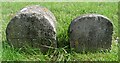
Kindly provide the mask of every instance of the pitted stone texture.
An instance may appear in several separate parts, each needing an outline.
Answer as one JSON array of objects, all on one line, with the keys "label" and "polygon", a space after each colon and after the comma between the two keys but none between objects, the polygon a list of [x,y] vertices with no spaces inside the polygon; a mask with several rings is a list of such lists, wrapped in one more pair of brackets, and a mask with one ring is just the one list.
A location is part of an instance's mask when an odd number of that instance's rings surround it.
[{"label": "pitted stone texture", "polygon": [[110,49],[111,47],[112,36],[113,30],[113,26],[109,19],[106,17],[102,15],[96,14],[85,14],[87,15],[83,15],[76,18],[72,21],[69,27],[69,31],[68,29],[69,33],[70,43],[71,48],[75,48],[74,49],[76,52],[89,51],[103,50]]},{"label": "pitted stone texture", "polygon": [[36,6],[29,6],[24,8],[19,12],[17,13],[15,17],[12,18],[8,25],[6,29],[6,37],[9,43],[15,47],[19,48],[27,45],[31,46],[35,48],[40,48],[43,52],[48,50],[49,49],[45,46],[56,47],[57,47],[56,38],[56,30],[55,28],[56,20],[54,16],[47,8],[35,5]]}]

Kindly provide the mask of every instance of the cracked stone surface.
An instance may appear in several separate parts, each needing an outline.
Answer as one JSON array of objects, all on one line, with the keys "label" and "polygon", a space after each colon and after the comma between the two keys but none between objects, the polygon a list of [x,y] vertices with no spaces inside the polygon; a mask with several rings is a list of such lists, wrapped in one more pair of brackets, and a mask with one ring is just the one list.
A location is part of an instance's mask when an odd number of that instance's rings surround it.
[{"label": "cracked stone surface", "polygon": [[76,18],[72,21],[69,27],[69,36],[70,46],[72,49],[73,47],[76,52],[87,51],[93,51],[100,50],[104,50],[109,49],[107,50],[111,49],[112,39],[113,30],[113,26],[110,20],[111,19],[109,19],[106,17],[102,15],[96,14],[85,14],[87,15],[83,15]]},{"label": "cracked stone surface", "polygon": [[47,9],[47,8],[36,5],[33,6],[29,6],[24,8],[13,17],[9,23],[6,29],[6,37],[10,45],[11,45],[17,48],[21,48],[21,47],[29,45],[30,46],[36,48],[40,48],[43,52],[48,50],[49,48],[45,46],[54,47],[52,48],[57,47],[56,38],[56,28],[54,27],[56,27],[55,23],[56,25],[56,20],[52,12]]}]

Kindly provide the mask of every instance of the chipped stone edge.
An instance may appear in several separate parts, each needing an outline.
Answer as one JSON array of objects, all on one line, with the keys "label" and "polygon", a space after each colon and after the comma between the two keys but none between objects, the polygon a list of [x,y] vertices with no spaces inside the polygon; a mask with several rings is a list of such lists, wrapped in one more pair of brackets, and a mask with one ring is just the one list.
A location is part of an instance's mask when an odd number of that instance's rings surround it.
[{"label": "chipped stone edge", "polygon": [[[84,14],[80,16],[79,16],[72,20],[73,22],[74,20],[83,18],[88,17],[102,17],[108,20],[112,23],[112,21],[107,17],[103,15],[99,14]],[[79,17],[80,18],[78,18],[78,17]],[[75,21],[75,22],[76,22],[77,21]]]}]

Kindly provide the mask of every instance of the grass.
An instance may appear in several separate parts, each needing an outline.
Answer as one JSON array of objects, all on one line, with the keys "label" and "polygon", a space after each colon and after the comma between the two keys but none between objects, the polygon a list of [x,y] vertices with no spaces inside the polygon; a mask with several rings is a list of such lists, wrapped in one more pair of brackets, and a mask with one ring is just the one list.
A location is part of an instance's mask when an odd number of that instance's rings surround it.
[{"label": "grass", "polygon": [[[0,48],[1,51],[0,52],[0,62],[2,59],[1,60],[2,56],[2,38],[0,38],[0,45],[1,43]],[[2,37],[2,33],[1,29],[2,27],[2,23],[1,22],[3,21],[0,21],[0,32],[0,37]],[[1,9],[0,12],[0,20],[2,19]],[[0,10],[1,8],[1,3],[0,5]]]},{"label": "grass", "polygon": [[[5,2],[0,4],[2,4],[2,19],[1,21],[2,25],[2,29],[0,30],[2,33],[3,52],[2,53],[2,60],[5,61],[11,60],[16,61],[50,61],[73,61],[77,60],[82,61],[118,61],[118,45],[115,40],[118,36],[118,15],[117,17],[118,11],[118,4],[116,3],[110,3],[98,2],[92,3],[84,2],[78,3],[80,2],[66,2],[68,3],[60,2],[46,2],[42,3],[38,2],[31,2],[21,3],[17,2],[11,3],[7,2],[5,3]],[[45,55],[40,52],[41,51],[36,51],[36,49],[28,48],[25,52],[21,51],[18,49],[11,48],[7,43],[6,38],[5,31],[6,27],[10,20],[15,14],[17,12],[21,9],[29,5],[39,5],[43,6],[47,8],[53,12],[56,18],[57,22],[57,40],[59,48],[53,51],[48,51]],[[110,52],[100,52],[92,53],[88,52],[87,54],[85,53],[77,53],[73,51],[69,51],[68,46],[69,45],[67,32],[68,28],[68,27],[70,23],[74,18],[83,14],[87,14],[88,13],[95,13],[104,15],[111,19],[112,24],[113,22],[114,30],[112,44],[112,48]]]}]

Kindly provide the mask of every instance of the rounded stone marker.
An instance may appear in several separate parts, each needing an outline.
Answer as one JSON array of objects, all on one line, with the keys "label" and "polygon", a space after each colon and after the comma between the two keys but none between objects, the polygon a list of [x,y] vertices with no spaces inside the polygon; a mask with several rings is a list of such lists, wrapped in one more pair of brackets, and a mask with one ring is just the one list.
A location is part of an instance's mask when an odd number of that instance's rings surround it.
[{"label": "rounded stone marker", "polygon": [[89,51],[104,50],[109,49],[107,50],[111,49],[112,37],[113,30],[113,26],[109,19],[106,17],[102,15],[96,14],[85,14],[87,15],[83,15],[76,18],[72,21],[69,27],[69,31],[68,29],[69,34],[70,46],[72,49],[73,47],[76,52]]},{"label": "rounded stone marker", "polygon": [[40,48],[41,50],[41,51],[45,52],[50,48],[48,47],[53,47],[53,48],[57,47],[56,38],[56,27],[55,29],[56,20],[54,16],[47,8],[36,5],[34,6],[29,6],[24,8],[13,17],[9,23],[6,29],[6,37],[9,43],[10,44],[15,47],[18,48],[20,48],[24,46],[30,46],[36,48]]}]

